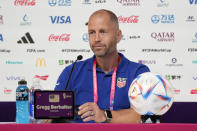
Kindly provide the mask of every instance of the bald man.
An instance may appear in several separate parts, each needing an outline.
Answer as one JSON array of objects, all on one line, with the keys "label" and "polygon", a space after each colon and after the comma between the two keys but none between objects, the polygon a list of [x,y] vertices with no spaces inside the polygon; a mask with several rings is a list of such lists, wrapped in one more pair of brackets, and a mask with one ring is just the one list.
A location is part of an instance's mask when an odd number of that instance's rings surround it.
[{"label": "bald man", "polygon": [[[78,114],[73,121],[74,122],[101,123],[105,122],[110,123],[139,123],[141,120],[141,116],[134,111],[130,106],[130,103],[128,97],[128,93],[129,87],[133,80],[140,74],[145,72],[149,72],[149,68],[144,65],[130,61],[122,54],[117,52],[117,44],[121,41],[122,33],[119,27],[117,16],[111,11],[102,9],[95,12],[90,16],[88,23],[88,31],[89,41],[90,47],[94,54],[91,58],[76,63],[70,82],[67,89],[75,92],[75,103],[79,108]],[[64,90],[66,84],[72,67],[72,65],[70,65],[64,69],[60,75],[56,85],[55,90]]]}]

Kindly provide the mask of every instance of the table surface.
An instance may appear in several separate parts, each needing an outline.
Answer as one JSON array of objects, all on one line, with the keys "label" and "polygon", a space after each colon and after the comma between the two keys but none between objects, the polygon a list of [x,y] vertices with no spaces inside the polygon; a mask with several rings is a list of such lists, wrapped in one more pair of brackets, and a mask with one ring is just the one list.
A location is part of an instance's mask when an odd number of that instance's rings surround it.
[{"label": "table surface", "polygon": [[127,130],[132,131],[130,130],[137,131],[179,131],[197,131],[197,124],[169,124],[165,123],[155,124],[99,124],[79,124],[69,123],[62,124],[64,123],[52,124],[12,124],[8,123],[10,124],[0,124],[0,131],[43,131],[47,130],[48,131],[60,131],[64,130],[71,131],[94,131],[107,131],[111,130],[116,131],[125,131]]}]

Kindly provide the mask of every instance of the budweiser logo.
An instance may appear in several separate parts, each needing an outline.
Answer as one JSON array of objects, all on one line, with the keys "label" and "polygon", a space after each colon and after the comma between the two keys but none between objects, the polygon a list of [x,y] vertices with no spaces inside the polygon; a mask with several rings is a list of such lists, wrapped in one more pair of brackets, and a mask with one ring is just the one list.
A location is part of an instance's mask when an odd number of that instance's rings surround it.
[{"label": "budweiser logo", "polygon": [[48,41],[69,41],[70,39],[70,34],[65,34],[57,35],[51,34],[48,39]]},{"label": "budweiser logo", "polygon": [[36,0],[15,0],[14,5],[17,6],[17,5],[24,6],[34,6],[36,4],[35,1]]},{"label": "budweiser logo", "polygon": [[38,78],[42,80],[47,80],[48,76],[48,75],[43,76],[35,75],[34,78]]},{"label": "budweiser logo", "polygon": [[125,17],[119,16],[118,19],[119,23],[138,23],[139,19],[137,18],[140,16],[135,16],[133,15],[129,17]]}]

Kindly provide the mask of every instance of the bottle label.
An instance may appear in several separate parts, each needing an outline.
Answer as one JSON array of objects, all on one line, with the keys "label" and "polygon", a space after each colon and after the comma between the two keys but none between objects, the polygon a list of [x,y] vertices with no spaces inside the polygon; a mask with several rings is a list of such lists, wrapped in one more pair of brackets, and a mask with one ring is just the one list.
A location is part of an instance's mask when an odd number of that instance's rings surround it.
[{"label": "bottle label", "polygon": [[21,89],[18,91],[16,91],[16,99],[17,101],[21,101],[28,100],[28,89]]}]

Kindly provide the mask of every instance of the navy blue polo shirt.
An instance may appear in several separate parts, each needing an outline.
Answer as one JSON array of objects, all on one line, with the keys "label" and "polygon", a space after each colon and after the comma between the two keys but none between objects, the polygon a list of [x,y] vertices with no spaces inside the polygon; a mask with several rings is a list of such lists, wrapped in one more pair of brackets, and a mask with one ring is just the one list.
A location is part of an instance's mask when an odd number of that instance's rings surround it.
[{"label": "navy blue polo shirt", "polygon": [[[145,72],[149,72],[149,68],[146,66],[142,64],[136,63],[128,60],[123,54],[119,53],[119,54],[122,58],[120,64],[118,65],[116,77],[116,83],[114,101],[113,110],[117,110],[130,108],[130,104],[128,96],[128,92],[130,85],[135,78],[140,74]],[[79,106],[87,102],[94,102],[93,91],[93,63],[95,56],[92,57],[86,60],[77,62],[73,71],[67,90],[71,90],[75,92],[75,105]],[[113,71],[109,72],[110,73],[105,74],[105,72],[98,68],[96,70],[97,73],[98,103],[97,103],[100,109],[109,109],[110,107],[110,99],[111,85],[112,75]],[[72,63],[64,69],[58,78],[55,90],[64,90],[72,67]]]}]

